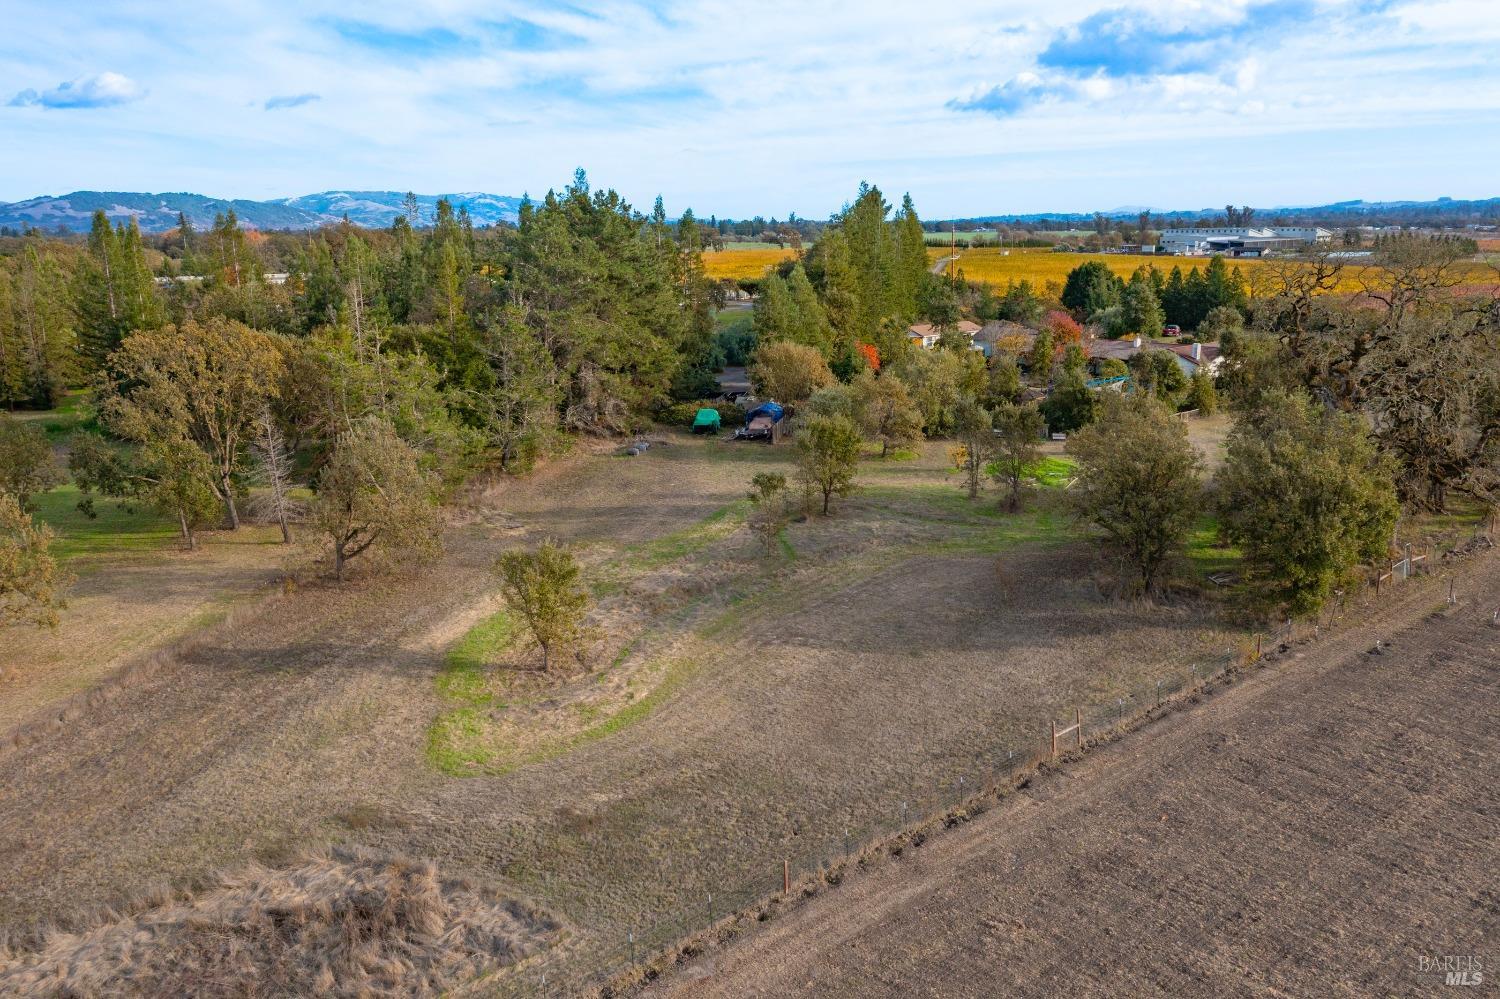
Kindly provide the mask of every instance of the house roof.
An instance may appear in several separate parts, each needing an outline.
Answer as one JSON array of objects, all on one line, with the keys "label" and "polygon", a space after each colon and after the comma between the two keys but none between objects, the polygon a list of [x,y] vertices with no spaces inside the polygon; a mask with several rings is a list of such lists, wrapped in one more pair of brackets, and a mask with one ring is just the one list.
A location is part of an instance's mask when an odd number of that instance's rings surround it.
[{"label": "house roof", "polygon": [[1091,359],[1100,359],[1111,358],[1123,361],[1128,359],[1138,353],[1141,348],[1136,346],[1134,340],[1093,339],[1086,341],[1085,349],[1087,356]]},{"label": "house roof", "polygon": [[985,324],[976,335],[976,339],[991,343],[995,343],[1004,338],[1014,336],[1026,338],[1028,341],[1036,339],[1037,331],[1024,325],[1006,320],[994,320]]},{"label": "house roof", "polygon": [[[1223,356],[1219,342],[1209,342],[1196,344],[1168,344],[1152,343],[1148,345],[1154,348],[1171,351],[1189,364],[1197,366],[1211,366]],[[1194,359],[1192,355],[1194,347],[1200,348],[1200,355],[1198,359]]]},{"label": "house roof", "polygon": [[[932,323],[919,323],[909,327],[908,336],[915,337],[940,336],[942,331]],[[977,324],[967,320],[961,320],[952,327],[958,332],[972,337],[980,331],[981,327]]]}]

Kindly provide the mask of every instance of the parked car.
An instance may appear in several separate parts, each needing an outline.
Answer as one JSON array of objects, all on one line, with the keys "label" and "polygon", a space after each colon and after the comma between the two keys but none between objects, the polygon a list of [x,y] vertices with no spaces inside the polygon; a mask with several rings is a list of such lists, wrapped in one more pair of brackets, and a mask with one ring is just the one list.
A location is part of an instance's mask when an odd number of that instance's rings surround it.
[{"label": "parked car", "polygon": [[1168,337],[1177,337],[1181,335],[1182,331],[1179,325],[1175,324],[1168,324],[1163,327],[1162,335]]}]

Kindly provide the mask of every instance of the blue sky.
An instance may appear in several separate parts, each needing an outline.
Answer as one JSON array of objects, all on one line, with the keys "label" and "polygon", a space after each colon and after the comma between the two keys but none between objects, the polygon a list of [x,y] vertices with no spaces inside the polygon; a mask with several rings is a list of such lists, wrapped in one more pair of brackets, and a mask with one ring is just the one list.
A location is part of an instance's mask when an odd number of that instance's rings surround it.
[{"label": "blue sky", "polygon": [[661,192],[670,209],[722,215],[827,216],[866,178],[895,196],[909,189],[925,217],[1028,211],[1303,204],[1352,199],[1500,196],[1500,4],[1490,0],[1159,0],[1148,3],[1018,0],[920,5],[879,0],[770,3],[660,0],[639,3],[397,2],[71,3],[8,0],[0,48],[0,201],[85,189],[191,191],[225,197],[272,198],[340,188],[537,194],[566,182],[577,165],[643,207]]}]

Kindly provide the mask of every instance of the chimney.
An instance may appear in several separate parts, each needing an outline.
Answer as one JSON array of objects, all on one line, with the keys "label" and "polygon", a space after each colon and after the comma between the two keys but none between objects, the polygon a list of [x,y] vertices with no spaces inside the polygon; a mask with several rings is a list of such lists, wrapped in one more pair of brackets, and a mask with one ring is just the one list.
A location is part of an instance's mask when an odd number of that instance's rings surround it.
[{"label": "chimney", "polygon": [[1138,334],[1133,341],[1133,346],[1137,349],[1142,348],[1142,339]]},{"label": "chimney", "polygon": [[1201,361],[1202,351],[1202,345],[1198,342],[1194,342],[1191,346],[1191,359],[1195,362]]}]

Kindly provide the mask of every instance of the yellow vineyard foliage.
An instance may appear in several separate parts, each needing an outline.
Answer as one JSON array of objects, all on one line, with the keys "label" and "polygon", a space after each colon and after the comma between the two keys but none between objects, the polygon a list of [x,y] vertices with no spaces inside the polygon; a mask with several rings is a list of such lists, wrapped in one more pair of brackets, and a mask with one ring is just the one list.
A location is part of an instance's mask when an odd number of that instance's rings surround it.
[{"label": "yellow vineyard foliage", "polygon": [[[1185,273],[1195,266],[1201,268],[1206,265],[1206,259],[1094,253],[1061,253],[1040,249],[1022,248],[1010,249],[982,248],[960,251],[958,260],[947,264],[948,273],[959,270],[971,281],[984,282],[1003,289],[1007,284],[1027,280],[1041,292],[1049,281],[1062,285],[1071,270],[1089,261],[1101,261],[1115,274],[1126,280],[1137,268],[1150,264],[1168,274],[1173,266],[1181,266]],[[1229,261],[1231,267],[1241,268],[1248,280],[1252,268],[1262,263],[1256,260]],[[950,255],[946,250],[928,253],[934,261]]]},{"label": "yellow vineyard foliage", "polygon": [[710,278],[736,280],[762,277],[768,268],[775,266],[783,260],[797,255],[793,249],[759,248],[745,249],[728,249],[704,252],[703,259],[706,273]]},{"label": "yellow vineyard foliage", "polygon": [[[950,269],[957,267],[970,281],[985,282],[1001,290],[1010,283],[1029,280],[1040,293],[1050,281],[1061,287],[1070,271],[1088,261],[1101,261],[1115,274],[1126,280],[1138,267],[1150,265],[1168,274],[1176,266],[1185,272],[1207,266],[1208,258],[1087,253],[1059,253],[1041,249],[1019,248],[1012,249],[982,248],[959,251],[959,259],[946,265]],[[1335,292],[1356,294],[1365,290],[1364,278],[1378,273],[1372,266],[1350,263],[1344,270]],[[1465,285],[1492,287],[1500,276],[1495,267],[1477,261],[1471,264]],[[1256,287],[1256,272],[1271,262],[1252,258],[1226,260],[1231,269],[1240,269],[1253,293]],[[934,262],[950,255],[947,249],[929,249],[929,258]]]}]

